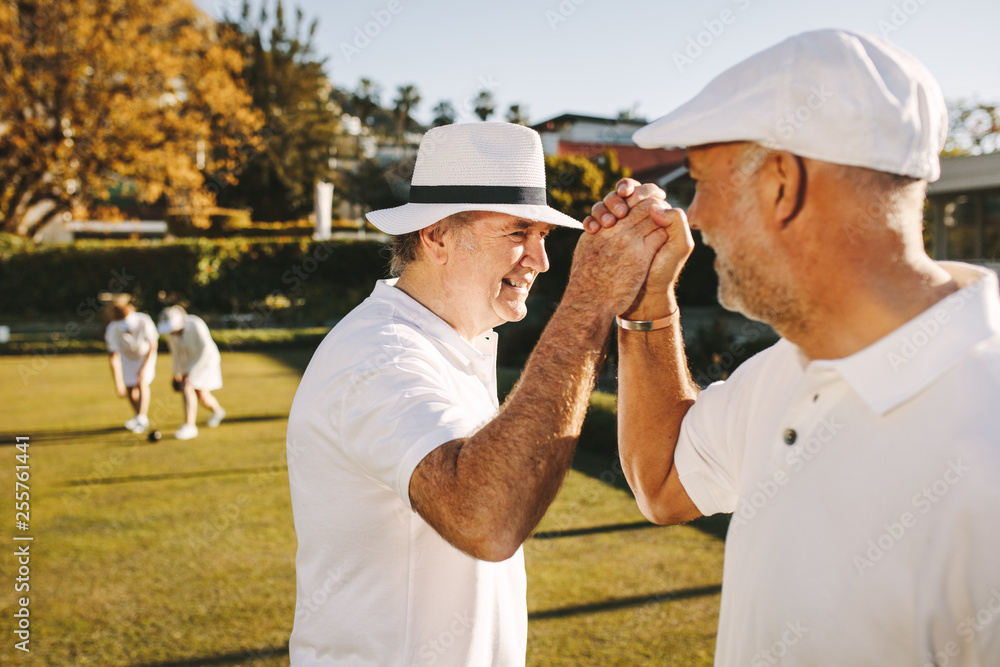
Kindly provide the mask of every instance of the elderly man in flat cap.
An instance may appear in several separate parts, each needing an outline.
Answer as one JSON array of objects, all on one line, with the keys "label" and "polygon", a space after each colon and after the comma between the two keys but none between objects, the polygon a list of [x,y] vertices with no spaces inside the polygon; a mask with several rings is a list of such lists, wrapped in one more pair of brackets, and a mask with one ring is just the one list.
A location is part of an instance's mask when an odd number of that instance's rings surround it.
[{"label": "elderly man in flat cap", "polygon": [[544,167],[540,137],[530,129],[501,122],[443,126],[427,132],[420,146],[407,205],[367,215],[374,225],[392,235],[392,267],[399,279],[378,282],[371,296],[338,324],[318,348],[301,381],[290,414],[287,441],[289,477],[297,538],[297,606],[290,646],[292,666],[524,665],[527,628],[525,573],[521,545],[543,516],[570,464],[600,357],[615,315],[627,310],[667,232],[650,218],[622,224],[598,237],[588,236],[578,245],[565,295],[503,407],[497,405],[495,326],[525,317],[526,299],[535,280],[549,268],[544,239],[555,226],[582,228],[580,223],[546,206]]},{"label": "elderly man in flat cap", "polygon": [[[636,132],[639,146],[684,146],[697,191],[686,218],[716,252],[720,303],[775,328],[782,340],[699,393],[686,365],[672,286],[690,249],[684,213],[657,203],[648,213],[670,231],[670,238],[654,261],[642,297],[620,325],[619,435],[622,464],[642,512],[653,522],[669,525],[716,513],[733,513],[727,538],[715,665],[1000,665],[1000,299],[996,274],[974,265],[932,261],[923,250],[922,215],[927,182],[939,177],[939,155],[946,132],[946,107],[936,81],[915,58],[879,38],[832,29],[795,36],[736,65],[675,111]],[[596,206],[584,225],[599,236],[643,196],[630,180]],[[630,222],[648,214],[637,210],[624,219]]]}]

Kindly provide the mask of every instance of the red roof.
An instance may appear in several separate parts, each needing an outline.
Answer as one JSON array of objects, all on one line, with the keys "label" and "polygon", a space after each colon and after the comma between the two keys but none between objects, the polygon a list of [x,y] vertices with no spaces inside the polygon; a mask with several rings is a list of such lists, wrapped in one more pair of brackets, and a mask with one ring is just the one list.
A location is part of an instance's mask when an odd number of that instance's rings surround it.
[{"label": "red roof", "polygon": [[681,165],[685,156],[685,150],[680,148],[670,149],[645,149],[634,145],[597,142],[575,142],[560,140],[558,144],[558,155],[580,155],[591,158],[610,150],[615,151],[621,165],[628,167],[633,173],[642,172],[661,167],[668,167],[667,172]]}]

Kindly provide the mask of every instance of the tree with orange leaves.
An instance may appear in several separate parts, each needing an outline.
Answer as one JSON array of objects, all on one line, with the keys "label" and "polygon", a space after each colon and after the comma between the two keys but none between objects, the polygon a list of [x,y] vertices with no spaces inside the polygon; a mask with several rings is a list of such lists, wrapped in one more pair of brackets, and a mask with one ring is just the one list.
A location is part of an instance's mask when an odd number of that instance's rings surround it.
[{"label": "tree with orange leaves", "polygon": [[127,183],[142,203],[165,199],[172,205],[198,211],[215,202],[204,182],[203,172],[228,174],[233,183],[242,166],[256,157],[263,120],[241,82],[241,54],[218,40],[213,19],[185,0],[0,0],[0,231],[30,236],[54,217],[85,208],[94,200],[107,199],[112,184]]}]

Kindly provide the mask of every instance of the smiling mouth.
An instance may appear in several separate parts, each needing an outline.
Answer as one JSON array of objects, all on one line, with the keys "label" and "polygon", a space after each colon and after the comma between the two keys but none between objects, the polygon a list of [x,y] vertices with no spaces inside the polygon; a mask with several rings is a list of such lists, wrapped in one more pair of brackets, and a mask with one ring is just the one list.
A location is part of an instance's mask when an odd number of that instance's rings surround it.
[{"label": "smiling mouth", "polygon": [[530,284],[528,281],[522,280],[516,280],[506,278],[502,279],[502,283],[517,290],[527,292]]}]

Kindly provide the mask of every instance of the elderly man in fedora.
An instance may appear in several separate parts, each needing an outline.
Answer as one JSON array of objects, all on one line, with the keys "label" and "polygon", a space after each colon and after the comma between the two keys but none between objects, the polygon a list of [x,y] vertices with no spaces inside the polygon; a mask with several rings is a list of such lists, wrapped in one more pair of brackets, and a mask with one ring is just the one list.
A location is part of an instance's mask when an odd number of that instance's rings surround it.
[{"label": "elderly man in fedora", "polygon": [[290,645],[291,665],[507,666],[524,665],[527,628],[525,573],[521,545],[541,519],[569,467],[598,363],[614,318],[633,302],[653,257],[668,235],[649,217],[580,241],[565,293],[508,399],[499,407],[496,388],[496,326],[525,317],[526,299],[535,280],[548,269],[544,238],[556,226],[582,228],[580,223],[546,206],[544,167],[540,137],[529,128],[503,123],[476,123],[437,127],[426,134],[419,149],[407,205],[368,214],[370,222],[392,236],[392,270],[399,278],[378,282],[371,296],[342,320],[318,348],[304,374],[290,412],[287,439],[288,468],[296,535],[297,605]]},{"label": "elderly man in fedora", "polygon": [[[652,191],[636,193],[630,180],[596,206],[584,225],[599,236],[620,217],[629,222],[648,215],[673,231],[650,269],[642,296],[619,327],[619,438],[623,467],[643,514],[658,524],[682,523],[703,515],[730,512],[715,665],[1000,665],[1000,298],[996,274],[974,265],[932,261],[923,250],[922,215],[927,182],[936,180],[947,121],[945,102],[931,74],[910,55],[877,37],[825,29],[793,37],[730,68],[690,101],[635,133],[634,140],[643,147],[687,147],[687,160],[698,189],[687,213],[658,204],[647,211],[625,211]],[[773,326],[782,340],[743,364],[727,379],[698,392],[684,358],[673,285],[692,246],[682,230],[688,222],[715,251],[721,305]]]}]

